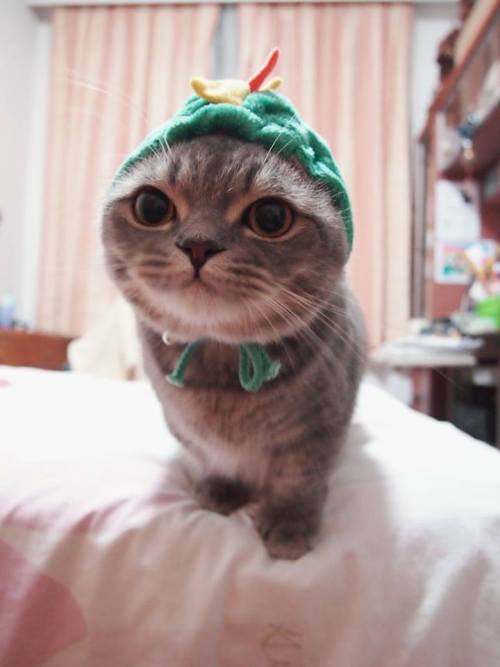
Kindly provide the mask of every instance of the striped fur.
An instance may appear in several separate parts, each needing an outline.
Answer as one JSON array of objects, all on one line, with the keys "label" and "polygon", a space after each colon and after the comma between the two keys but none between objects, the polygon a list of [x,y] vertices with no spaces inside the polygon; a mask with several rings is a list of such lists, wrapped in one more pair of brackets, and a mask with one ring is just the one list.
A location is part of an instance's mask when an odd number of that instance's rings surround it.
[{"label": "striped fur", "polygon": [[[327,487],[327,476],[346,434],[364,364],[364,332],[357,305],[345,282],[343,268],[349,253],[342,222],[327,192],[305,175],[301,168],[260,147],[223,136],[209,136],[174,146],[139,165],[111,189],[104,213],[103,237],[110,274],[136,310],[144,353],[145,366],[163,408],[167,422],[189,453],[197,481],[196,492],[203,506],[226,513],[249,501],[254,503],[254,520],[272,556],[296,559],[308,550],[317,531]],[[250,340],[265,344],[272,357],[282,361],[280,376],[256,394],[247,394],[238,384],[236,343]],[[295,210],[295,223],[290,232],[278,239],[266,240],[251,234],[241,218],[248,205],[264,196],[281,197]],[[146,184],[162,189],[175,203],[178,214],[165,230],[142,230],[132,224],[132,203],[137,189]],[[210,259],[196,280],[190,261],[175,245],[191,235],[203,235],[226,249]],[[202,337],[210,339],[187,368],[185,389],[172,388],[164,378],[171,371],[184,343]],[[160,335],[167,329],[175,343],[165,347]]]}]

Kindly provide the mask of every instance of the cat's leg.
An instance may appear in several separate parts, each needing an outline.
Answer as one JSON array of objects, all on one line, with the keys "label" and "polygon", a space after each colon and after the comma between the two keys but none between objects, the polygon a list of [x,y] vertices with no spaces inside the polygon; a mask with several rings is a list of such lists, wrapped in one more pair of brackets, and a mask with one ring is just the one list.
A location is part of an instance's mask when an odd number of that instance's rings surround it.
[{"label": "cat's leg", "polygon": [[245,505],[249,503],[253,495],[250,486],[240,480],[213,474],[206,477],[197,482],[195,486],[195,495],[201,507],[220,514],[227,515]]},{"label": "cat's leg", "polygon": [[275,558],[294,560],[299,558],[312,549],[314,538],[318,532],[324,503],[327,493],[327,469],[323,472],[290,473],[288,478],[285,471],[271,481],[267,492],[254,513],[254,523],[264,542],[268,553]]}]

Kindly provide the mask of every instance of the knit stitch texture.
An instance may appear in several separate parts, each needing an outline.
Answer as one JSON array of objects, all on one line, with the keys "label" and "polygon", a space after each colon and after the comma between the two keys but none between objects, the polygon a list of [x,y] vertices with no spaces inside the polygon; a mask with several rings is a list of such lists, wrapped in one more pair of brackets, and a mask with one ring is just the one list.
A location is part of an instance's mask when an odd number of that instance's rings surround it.
[{"label": "knit stitch texture", "polygon": [[177,143],[208,134],[224,134],[258,144],[281,155],[286,159],[296,158],[313,180],[323,184],[330,190],[335,205],[341,212],[349,245],[352,246],[353,230],[351,207],[345,184],[337,165],[327,145],[321,137],[301,119],[288,99],[276,92],[255,92],[248,95],[241,104],[211,103],[195,95],[188,98],[183,108],[171,119],[151,133],[125,160],[116,173],[115,180],[123,176],[138,162]]}]

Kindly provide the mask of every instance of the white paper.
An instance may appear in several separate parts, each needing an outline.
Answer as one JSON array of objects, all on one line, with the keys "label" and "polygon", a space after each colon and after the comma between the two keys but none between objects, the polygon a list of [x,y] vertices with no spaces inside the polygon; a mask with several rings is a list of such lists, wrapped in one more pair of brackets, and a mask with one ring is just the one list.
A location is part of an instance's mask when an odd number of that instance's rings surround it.
[{"label": "white paper", "polygon": [[434,277],[436,282],[450,284],[468,284],[470,280],[470,274],[463,253],[468,246],[479,239],[481,229],[477,203],[478,199],[477,189],[470,182],[466,186],[445,180],[441,180],[436,183],[435,190],[435,234]]}]

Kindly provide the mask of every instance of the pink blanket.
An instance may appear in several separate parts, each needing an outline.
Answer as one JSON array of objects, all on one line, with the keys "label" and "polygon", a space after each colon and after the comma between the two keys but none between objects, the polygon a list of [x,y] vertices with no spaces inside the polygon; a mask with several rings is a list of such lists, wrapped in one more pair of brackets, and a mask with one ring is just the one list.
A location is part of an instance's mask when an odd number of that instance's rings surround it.
[{"label": "pink blanket", "polygon": [[373,386],[364,384],[348,445],[332,477],[321,540],[313,552],[296,562],[270,561],[244,510],[226,518],[198,509],[191,496],[189,483],[173,458],[177,445],[163,425],[160,410],[147,384],[99,380],[79,375],[0,367],[0,667],[498,667],[500,661],[500,454],[450,427],[416,414]]}]

